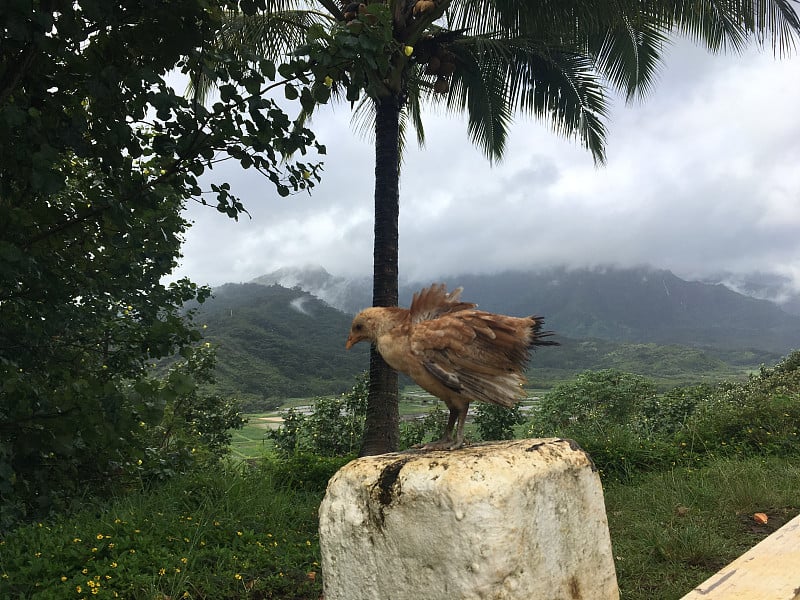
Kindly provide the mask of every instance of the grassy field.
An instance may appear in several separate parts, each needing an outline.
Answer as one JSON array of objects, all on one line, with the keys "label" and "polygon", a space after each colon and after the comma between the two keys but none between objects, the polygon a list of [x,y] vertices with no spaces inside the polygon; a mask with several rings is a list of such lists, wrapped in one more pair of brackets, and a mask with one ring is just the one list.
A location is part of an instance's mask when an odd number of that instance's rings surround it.
[{"label": "grassy field", "polygon": [[[265,436],[268,429],[277,425],[274,419],[280,418],[283,412],[290,408],[301,409],[313,405],[314,398],[291,398],[285,400],[277,410],[257,413],[250,413],[243,415],[248,419],[248,423],[240,430],[232,431],[231,451],[233,456],[238,459],[251,459],[258,458],[274,449],[274,444]],[[417,386],[406,386],[400,391],[399,414],[402,419],[425,415],[437,406],[446,413],[446,408],[442,402]],[[523,407],[532,405],[536,398],[547,391],[542,389],[529,390],[529,394],[532,398],[521,403]],[[468,424],[467,432],[471,432]]]},{"label": "grassy field", "polygon": [[271,416],[271,414],[256,414],[254,415],[246,415],[248,419],[248,423],[241,429],[232,431],[231,453],[234,458],[242,460],[257,458],[263,456],[271,450],[274,446],[273,442],[266,438],[267,426],[261,419]]},{"label": "grassy field", "polygon": [[[132,492],[105,504],[91,505],[72,515],[22,527],[0,539],[0,597],[33,600],[56,600],[64,598],[126,598],[130,600],[164,600],[171,598],[319,600],[322,576],[317,531],[317,510],[328,477],[344,462],[340,459],[299,458],[286,462],[269,459],[256,466],[231,466],[175,479],[156,491]],[[605,501],[622,600],[676,600],[800,511],[800,464],[787,460],[754,458],[743,460],[717,460],[697,470],[680,469],[643,475],[630,483],[605,483]],[[771,518],[766,526],[754,524],[751,514],[764,511]]]},{"label": "grassy field", "polygon": [[[624,600],[673,600],[679,598],[792,518],[800,512],[800,465],[796,460],[754,459],[743,460],[718,460],[698,470],[683,469],[646,475],[631,484],[609,483],[605,485],[605,499],[621,595]],[[759,525],[751,517],[756,512],[765,512],[770,517],[767,525]]]}]

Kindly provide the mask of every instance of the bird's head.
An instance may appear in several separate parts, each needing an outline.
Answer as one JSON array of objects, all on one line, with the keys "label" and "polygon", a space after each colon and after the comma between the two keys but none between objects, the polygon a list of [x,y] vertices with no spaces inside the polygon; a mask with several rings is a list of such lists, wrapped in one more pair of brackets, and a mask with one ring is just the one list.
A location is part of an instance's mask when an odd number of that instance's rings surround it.
[{"label": "bird's head", "polygon": [[348,350],[354,345],[362,341],[366,341],[375,342],[377,335],[377,330],[378,316],[373,309],[366,309],[358,314],[353,320],[348,338],[345,345]]},{"label": "bird's head", "polygon": [[384,332],[396,325],[395,312],[402,310],[394,308],[371,307],[364,310],[357,314],[352,323],[349,335],[345,346],[348,350],[354,345],[362,341],[376,342],[378,337]]}]

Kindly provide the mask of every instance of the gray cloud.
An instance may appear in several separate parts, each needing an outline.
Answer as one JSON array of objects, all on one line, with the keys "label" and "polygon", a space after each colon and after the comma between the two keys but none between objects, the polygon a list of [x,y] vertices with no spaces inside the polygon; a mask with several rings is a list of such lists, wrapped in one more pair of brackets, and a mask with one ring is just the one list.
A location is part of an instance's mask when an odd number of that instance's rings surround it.
[{"label": "gray cloud", "polygon": [[[642,102],[615,102],[609,124],[608,165],[598,168],[577,141],[558,138],[545,124],[520,119],[512,132],[505,160],[493,167],[468,141],[463,119],[434,114],[428,116],[426,149],[409,144],[402,171],[400,233],[401,276],[405,279],[430,279],[451,274],[556,265],[587,266],[599,264],[637,265],[646,263],[692,277],[723,271],[779,272],[800,283],[800,112],[796,107],[800,92],[800,59],[775,60],[770,54],[751,51],[739,56],[711,56],[684,43],[674,47],[654,92]],[[219,181],[228,179],[245,200],[253,218],[234,223],[212,209],[188,208],[194,226],[188,233],[179,273],[202,283],[241,282],[286,265],[319,264],[340,275],[370,274],[372,255],[373,150],[369,142],[355,137],[346,105],[321,110],[311,126],[328,149],[322,182],[312,194],[280,199],[260,176],[228,166],[218,170]]]}]

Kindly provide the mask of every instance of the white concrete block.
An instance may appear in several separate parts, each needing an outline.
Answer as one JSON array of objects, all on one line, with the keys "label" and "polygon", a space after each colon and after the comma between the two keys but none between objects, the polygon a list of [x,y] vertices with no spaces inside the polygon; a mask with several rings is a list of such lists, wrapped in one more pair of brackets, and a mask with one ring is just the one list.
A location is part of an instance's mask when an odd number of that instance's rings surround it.
[{"label": "white concrete block", "polygon": [[320,508],[320,534],[325,600],[563,600],[618,599],[618,593],[600,480],[590,459],[573,441],[556,439],[529,439],[470,446],[456,451],[412,451],[358,459],[343,467],[331,480]]}]

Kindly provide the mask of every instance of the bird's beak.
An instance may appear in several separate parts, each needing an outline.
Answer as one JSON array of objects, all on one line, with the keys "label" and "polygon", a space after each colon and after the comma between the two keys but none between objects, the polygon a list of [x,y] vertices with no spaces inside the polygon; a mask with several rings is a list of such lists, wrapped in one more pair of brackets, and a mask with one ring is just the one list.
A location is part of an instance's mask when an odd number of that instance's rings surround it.
[{"label": "bird's beak", "polygon": [[353,345],[359,341],[360,340],[354,339],[352,335],[350,335],[347,340],[345,346],[346,350],[349,350]]}]

